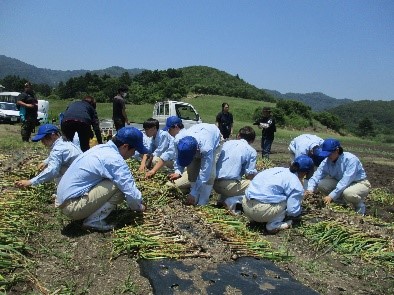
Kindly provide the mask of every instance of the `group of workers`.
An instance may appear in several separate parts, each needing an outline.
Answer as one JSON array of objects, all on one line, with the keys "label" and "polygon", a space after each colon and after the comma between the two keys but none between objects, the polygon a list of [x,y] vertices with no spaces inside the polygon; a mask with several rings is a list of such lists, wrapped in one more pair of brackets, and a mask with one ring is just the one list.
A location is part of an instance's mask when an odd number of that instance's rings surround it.
[{"label": "group of workers", "polygon": [[[320,191],[324,195],[323,199],[326,204],[334,202],[351,204],[357,213],[365,214],[365,203],[370,187],[366,174],[359,159],[355,155],[344,151],[339,141],[333,138],[323,139],[311,134],[303,134],[293,139],[288,147],[292,158],[290,168],[277,167],[264,170],[260,172],[256,171],[257,151],[252,147],[256,134],[252,127],[246,126],[240,129],[235,139],[224,139],[217,125],[204,123],[194,125],[186,130],[178,116],[168,117],[165,128],[160,129],[158,120],[150,118],[143,123],[144,133],[134,127],[122,126],[127,117],[116,123],[119,127],[116,134],[106,143],[89,148],[80,136],[80,148],[71,142],[75,132],[88,135],[87,126],[92,123],[85,121],[84,130],[74,122],[81,122],[81,117],[65,116],[62,124],[63,138],[58,127],[51,124],[41,125],[32,140],[36,142],[40,141],[51,150],[48,158],[38,166],[42,171],[34,179],[17,181],[16,186],[23,187],[39,184],[57,178],[56,206],[67,216],[74,220],[83,220],[83,227],[100,231],[109,231],[115,227],[104,220],[115,209],[116,205],[125,200],[131,210],[143,212],[146,208],[141,193],[125,160],[139,154],[141,161],[139,171],[149,178],[162,169],[167,169],[169,181],[166,185],[175,186],[187,193],[185,204],[202,206],[208,204],[213,189],[219,194],[218,204],[223,206],[235,214],[242,212],[251,221],[266,223],[266,230],[270,233],[289,228],[292,223],[292,218],[300,216],[303,196]],[[95,110],[92,100],[83,100],[78,109],[86,108],[84,114],[91,114],[94,122],[95,118]]]}]

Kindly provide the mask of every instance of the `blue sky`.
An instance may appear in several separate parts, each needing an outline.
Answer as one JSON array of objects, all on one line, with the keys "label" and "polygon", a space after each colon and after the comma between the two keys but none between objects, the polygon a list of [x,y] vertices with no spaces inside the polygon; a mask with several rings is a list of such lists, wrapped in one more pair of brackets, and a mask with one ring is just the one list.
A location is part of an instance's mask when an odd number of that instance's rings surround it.
[{"label": "blue sky", "polygon": [[125,68],[164,69],[200,65],[209,66],[240,77],[256,87],[276,90],[282,93],[293,92],[301,93],[320,92],[336,98],[394,100],[394,0],[356,0],[326,1],[318,0],[266,1],[204,0],[200,1],[174,0],[114,0],[110,1],[76,0],[33,1],[29,0],[2,0],[0,6],[0,53],[38,67],[56,70],[101,69],[112,66],[120,66]]}]

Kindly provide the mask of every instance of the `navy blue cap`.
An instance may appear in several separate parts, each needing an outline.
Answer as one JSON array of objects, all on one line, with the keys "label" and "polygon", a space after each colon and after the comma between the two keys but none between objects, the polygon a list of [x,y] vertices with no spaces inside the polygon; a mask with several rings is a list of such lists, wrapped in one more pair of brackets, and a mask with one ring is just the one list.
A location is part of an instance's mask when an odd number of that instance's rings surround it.
[{"label": "navy blue cap", "polygon": [[130,148],[134,148],[141,154],[147,154],[148,152],[147,148],[144,146],[143,141],[143,135],[141,131],[134,127],[124,127],[120,129],[119,130],[115,135],[117,139],[125,144],[128,144]]},{"label": "navy blue cap", "polygon": [[165,131],[166,131],[170,128],[180,124],[182,123],[182,120],[177,116],[172,116],[168,117],[166,121],[166,126],[162,129]]},{"label": "navy blue cap", "polygon": [[338,148],[340,147],[340,143],[338,140],[331,138],[327,138],[329,139],[325,139],[321,147],[321,151],[319,154],[320,157],[327,157]]},{"label": "navy blue cap", "polygon": [[314,168],[314,163],[312,159],[308,156],[304,155],[300,155],[294,160],[293,164],[297,164],[298,168],[298,171],[303,172],[307,172]]},{"label": "navy blue cap", "polygon": [[33,142],[37,142],[44,138],[47,135],[54,133],[58,133],[59,131],[59,130],[55,125],[49,124],[45,124],[40,126],[37,133],[32,139]]},{"label": "navy blue cap", "polygon": [[185,167],[189,165],[192,161],[196,153],[198,144],[196,139],[194,137],[190,136],[186,136],[179,141],[177,147],[178,151],[177,164],[182,167]]}]

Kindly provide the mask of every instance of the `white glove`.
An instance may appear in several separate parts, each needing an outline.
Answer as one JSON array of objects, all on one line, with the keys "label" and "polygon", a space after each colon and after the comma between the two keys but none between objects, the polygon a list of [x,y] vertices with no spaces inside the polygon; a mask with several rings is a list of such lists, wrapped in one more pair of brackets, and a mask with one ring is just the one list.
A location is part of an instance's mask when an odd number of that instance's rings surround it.
[{"label": "white glove", "polygon": [[259,126],[260,129],[265,129],[269,127],[269,124],[265,123],[260,123]]}]

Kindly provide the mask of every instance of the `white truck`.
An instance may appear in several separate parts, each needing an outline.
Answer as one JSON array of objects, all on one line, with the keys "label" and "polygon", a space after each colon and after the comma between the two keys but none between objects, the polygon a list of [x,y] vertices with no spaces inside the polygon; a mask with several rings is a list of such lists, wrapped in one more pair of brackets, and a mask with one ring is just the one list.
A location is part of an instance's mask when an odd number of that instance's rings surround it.
[{"label": "white truck", "polygon": [[[185,102],[177,101],[172,101],[168,100],[166,101],[156,102],[153,108],[152,118],[157,119],[160,125],[160,129],[164,127],[166,123],[166,119],[171,116],[177,116],[182,119],[183,124],[186,129],[193,125],[197,124],[202,123],[201,117],[196,110],[191,104]],[[103,134],[107,135],[109,134],[111,135],[115,133],[113,125],[113,121],[108,119],[100,120],[100,128]],[[143,123],[130,123],[129,127],[135,127],[141,130],[143,129],[142,127]]]}]

